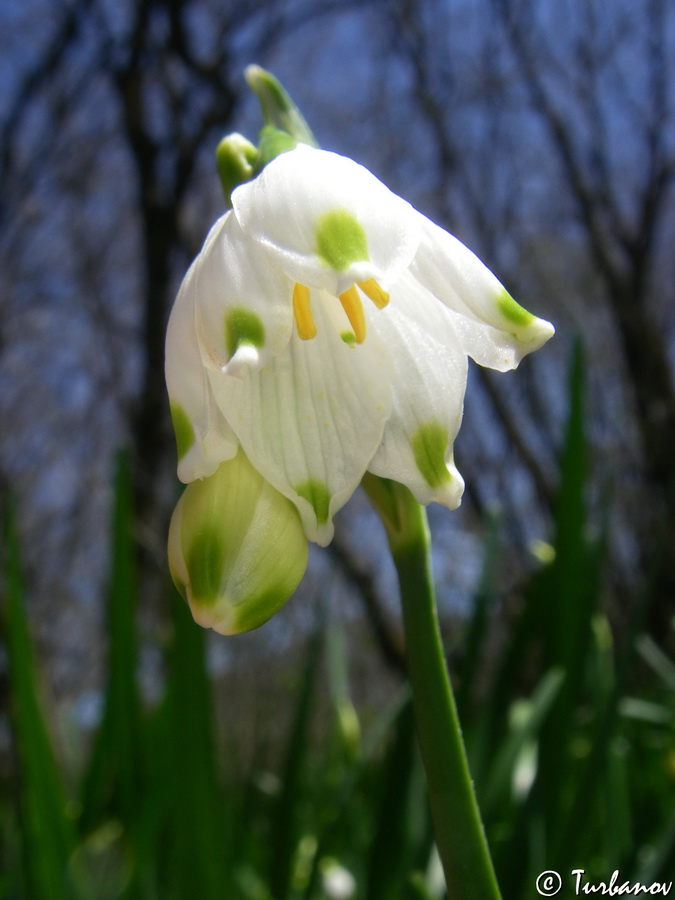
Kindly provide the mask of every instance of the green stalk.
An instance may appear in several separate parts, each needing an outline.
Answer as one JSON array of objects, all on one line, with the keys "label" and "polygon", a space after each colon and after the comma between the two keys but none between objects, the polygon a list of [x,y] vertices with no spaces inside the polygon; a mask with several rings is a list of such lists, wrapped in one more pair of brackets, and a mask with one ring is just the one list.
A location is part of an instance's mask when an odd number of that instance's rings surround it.
[{"label": "green stalk", "polygon": [[425,511],[404,486],[368,475],[364,480],[364,487],[385,525],[400,584],[405,632],[408,673],[412,688],[418,739],[427,778],[430,803],[437,845],[443,866],[450,900],[499,900],[500,896],[473,788],[440,636],[430,561],[430,538]]}]

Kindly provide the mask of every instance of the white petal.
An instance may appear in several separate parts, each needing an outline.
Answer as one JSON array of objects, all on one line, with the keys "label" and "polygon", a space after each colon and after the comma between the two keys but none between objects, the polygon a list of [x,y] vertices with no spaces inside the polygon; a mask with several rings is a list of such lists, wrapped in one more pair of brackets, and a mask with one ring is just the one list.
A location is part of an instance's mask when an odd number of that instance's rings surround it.
[{"label": "white petal", "polygon": [[229,212],[214,225],[197,260],[193,278],[196,301],[197,332],[205,363],[215,371],[227,370],[231,375],[243,367],[252,366],[260,367],[289,340],[293,325],[292,298],[293,283],[277,268],[269,265],[267,259],[243,233],[235,217]]},{"label": "white petal", "polygon": [[420,287],[409,274],[392,291],[391,301],[378,319],[378,331],[393,351],[395,361],[392,412],[385,428],[382,445],[368,467],[374,474],[405,484],[420,503],[438,502],[455,509],[461,501],[464,483],[453,463],[453,443],[461,423],[467,372],[467,358],[446,309]]},{"label": "white petal", "polygon": [[238,446],[236,438],[227,424],[214,400],[197,337],[195,322],[195,275],[197,267],[196,261],[187,273],[172,310],[167,328],[165,373],[179,451],[178,476],[184,483],[211,475],[221,462],[234,456]]},{"label": "white petal", "polygon": [[357,487],[379,443],[390,408],[391,358],[368,322],[369,335],[361,346],[350,347],[339,336],[326,309],[326,304],[338,304],[335,298],[315,292],[311,299],[318,332],[315,338],[303,342],[295,333],[285,349],[272,359],[262,370],[245,372],[241,378],[226,377],[217,395],[217,400],[251,461],[271,484],[297,505],[308,538],[324,545],[333,537],[332,518]]},{"label": "white petal", "polygon": [[266,247],[275,261],[292,280],[314,287],[320,287],[337,296],[355,282],[376,278],[386,289],[411,262],[420,238],[419,221],[412,207],[390,191],[366,169],[351,160],[336,154],[300,145],[296,149],[282,154],[268,164],[256,179],[239,187],[232,195],[234,212],[244,231],[250,238]]},{"label": "white petal", "polygon": [[534,316],[518,305],[490,270],[459,240],[418,213],[422,224],[423,236],[410,270],[423,286],[457,314],[456,327],[466,352],[478,363],[502,371],[516,367],[523,356],[541,347],[555,332],[551,323]]}]

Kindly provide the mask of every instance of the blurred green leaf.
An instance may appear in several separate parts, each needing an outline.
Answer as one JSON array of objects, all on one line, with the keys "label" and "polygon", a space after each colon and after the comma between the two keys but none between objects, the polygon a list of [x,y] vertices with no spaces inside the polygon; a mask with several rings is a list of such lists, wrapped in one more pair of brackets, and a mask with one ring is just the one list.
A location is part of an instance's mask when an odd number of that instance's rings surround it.
[{"label": "blurred green leaf", "polygon": [[107,819],[118,820],[126,830],[138,819],[147,768],[137,680],[138,653],[136,623],[136,609],[137,599],[135,547],[132,535],[133,523],[131,476],[126,456],[120,455],[117,467],[112,525],[112,549],[107,611],[107,680],[102,719],[97,732],[88,770],[85,776],[82,793],[83,827],[85,831],[98,826]]},{"label": "blurred green leaf", "polygon": [[641,634],[636,641],[636,648],[641,657],[649,666],[661,679],[666,687],[675,694],[675,664],[656,643],[652,638],[645,634]]},{"label": "blurred green leaf", "polygon": [[164,798],[167,818],[165,875],[162,896],[180,900],[190,895],[204,900],[222,900],[233,895],[233,867],[229,806],[220,785],[214,730],[214,718],[206,658],[206,632],[195,624],[183,599],[172,590],[173,640],[169,654],[167,694],[163,712],[166,717],[167,743],[157,750],[166,755],[162,781],[154,780],[154,792]]},{"label": "blurred green leaf", "polygon": [[499,547],[499,527],[500,521],[497,516],[492,516],[488,523],[488,531],[483,548],[483,563],[479,587],[474,597],[472,613],[466,633],[462,650],[462,663],[459,675],[459,687],[456,693],[458,712],[462,721],[468,721],[471,717],[471,708],[476,699],[477,677],[481,664],[484,664],[484,650],[490,622],[490,608],[497,595],[497,590],[494,580],[495,565]]},{"label": "blurred green leaf", "polygon": [[14,786],[20,829],[19,847],[22,857],[22,867],[16,873],[23,883],[23,896],[36,900],[61,900],[70,895],[66,881],[67,864],[75,846],[75,831],[72,813],[53,749],[41,703],[37,672],[26,613],[17,532],[12,506],[8,503],[3,523],[5,584],[2,620],[7,649],[9,673],[9,694],[12,734],[18,762],[17,782]]},{"label": "blurred green leaf", "polygon": [[398,717],[392,742],[382,766],[380,792],[374,818],[374,834],[367,859],[367,885],[366,900],[389,900],[400,896],[400,885],[404,883],[413,863],[409,815],[410,792],[415,760],[415,733],[413,708],[411,701],[403,707]]},{"label": "blurred green leaf", "polygon": [[437,900],[437,895],[434,895],[428,888],[425,877],[422,873],[414,872],[410,877],[406,886],[405,895],[405,900]]},{"label": "blurred green leaf", "polygon": [[485,786],[478,791],[479,802],[484,815],[488,817],[499,805],[507,802],[513,790],[518,759],[528,742],[535,741],[545,719],[550,713],[565,677],[564,671],[556,667],[545,674],[535,690],[530,700],[523,704],[523,713],[513,725],[509,734],[498,748],[490,772],[490,777]]},{"label": "blurred green leaf", "polygon": [[291,728],[282,775],[281,792],[272,814],[271,827],[271,855],[269,875],[269,886],[273,900],[284,900],[289,896],[294,863],[302,835],[302,811],[305,798],[304,792],[311,742],[311,718],[321,655],[324,641],[322,628],[318,627],[311,638],[296,702],[295,715]]},{"label": "blurred green leaf", "polygon": [[[136,562],[129,470],[123,458],[117,473],[108,605],[108,673],[102,718],[81,794],[81,815],[69,802],[63,786],[72,775],[57,758],[40,702],[38,677],[28,629],[16,534],[11,517],[4,519],[2,622],[10,676],[11,728],[15,757],[8,776],[0,769],[0,900],[249,900],[326,900],[325,867],[344,867],[358,882],[356,897],[377,900],[440,900],[444,893],[437,872],[430,818],[414,742],[408,689],[371,716],[355,705],[348,678],[348,648],[342,625],[318,631],[310,642],[294,696],[280,777],[261,768],[263,749],[254,747],[246,775],[235,775],[218,745],[207,660],[208,639],[172,588],[169,595],[171,640],[165,652],[165,696],[156,709],[143,709],[139,695]],[[675,665],[642,631],[651,596],[651,583],[646,583],[617,639],[600,602],[610,504],[599,504],[603,518],[594,538],[588,528],[583,359],[577,353],[570,378],[570,408],[552,550],[522,594],[521,612],[504,641],[501,657],[491,666],[491,603],[503,593],[494,576],[499,534],[494,522],[486,539],[484,570],[459,667],[462,717],[471,751],[471,763],[505,898],[530,900],[537,871],[582,865],[602,878],[614,869],[643,883],[674,879],[675,825],[671,804],[675,783]],[[317,708],[317,691],[329,694],[329,707]],[[328,691],[321,686],[325,659]]]}]

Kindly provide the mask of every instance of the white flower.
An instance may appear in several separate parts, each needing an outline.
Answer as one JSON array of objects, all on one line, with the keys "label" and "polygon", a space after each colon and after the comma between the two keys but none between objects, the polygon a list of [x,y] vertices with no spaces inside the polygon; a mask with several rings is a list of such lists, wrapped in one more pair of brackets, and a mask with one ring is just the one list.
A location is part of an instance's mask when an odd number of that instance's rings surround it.
[{"label": "white flower", "polygon": [[516,367],[524,355],[540,347],[554,332],[553,326],[520,308],[493,274],[461,243],[391,192],[366,169],[339,155],[301,145],[271,161],[258,177],[233,191],[233,208],[216,222],[185,279],[171,315],[167,333],[166,374],[179,450],[179,476],[185,482],[211,475],[222,461],[232,458],[240,447],[264,478],[297,506],[308,538],[326,545],[333,535],[332,517],[347,501],[367,471],[406,484],[421,504],[436,501],[454,509],[460,502],[464,482],[454,466],[452,448],[461,421],[468,355],[480,364],[502,371]]}]

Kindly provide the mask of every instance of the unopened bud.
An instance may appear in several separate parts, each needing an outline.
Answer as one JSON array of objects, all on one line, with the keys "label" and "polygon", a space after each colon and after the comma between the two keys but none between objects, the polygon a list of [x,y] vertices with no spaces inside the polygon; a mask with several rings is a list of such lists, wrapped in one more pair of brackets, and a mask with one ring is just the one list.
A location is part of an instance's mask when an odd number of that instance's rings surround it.
[{"label": "unopened bud", "polygon": [[235,188],[249,180],[254,175],[254,167],[258,159],[258,149],[240,133],[232,133],[221,140],[216,150],[216,159],[218,171],[225,196],[228,206],[231,206],[231,195]]},{"label": "unopened bud", "polygon": [[252,630],[267,621],[293,594],[306,569],[308,554],[307,540],[296,507],[268,483],[252,465],[241,449],[234,458],[223,463],[211,477],[189,483],[176,507],[170,526],[168,548],[170,570],[176,586],[188,601],[194,618],[199,624],[224,634],[233,634]]}]

